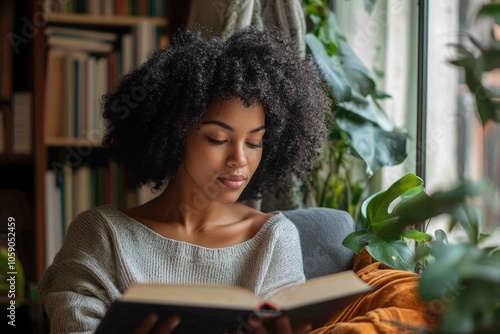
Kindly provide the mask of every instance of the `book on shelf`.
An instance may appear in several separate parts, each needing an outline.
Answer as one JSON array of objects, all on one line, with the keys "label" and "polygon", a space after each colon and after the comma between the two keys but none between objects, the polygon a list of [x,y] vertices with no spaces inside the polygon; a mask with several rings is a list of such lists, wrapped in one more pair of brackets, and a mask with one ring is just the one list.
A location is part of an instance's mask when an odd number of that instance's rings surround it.
[{"label": "book on shelf", "polygon": [[65,96],[64,91],[66,88],[63,82],[63,68],[65,52],[57,49],[49,49],[47,56],[47,74],[45,78],[45,81],[44,118],[45,135],[49,137],[60,137],[63,133],[62,122],[60,121],[63,117],[63,107],[62,96]]},{"label": "book on shelf", "polygon": [[91,180],[91,166],[87,163],[83,163],[82,165],[74,169],[72,174],[73,178],[73,189],[78,192],[73,194],[73,216],[75,217],[80,213],[90,208],[91,208],[90,184]]},{"label": "book on shelf", "polygon": [[110,52],[115,48],[114,44],[97,40],[88,39],[70,38],[52,35],[47,37],[47,45],[50,47],[56,47],[73,51],[83,51],[99,53],[106,53]]},{"label": "book on shelf", "polygon": [[[138,203],[125,203],[125,192],[126,176],[122,170],[124,167],[118,164],[114,158],[109,158],[105,164],[93,165],[85,160],[76,166],[60,162],[53,164],[51,169],[45,171],[44,189],[45,227],[45,255],[46,265],[50,264],[62,245],[66,233],[72,221],[80,213],[95,206],[110,203],[122,207],[127,205],[134,206]],[[62,148],[58,153],[58,161],[65,161],[67,152]]]},{"label": "book on shelf", "polygon": [[47,36],[55,36],[78,40],[81,39],[90,40],[94,40],[104,42],[112,43],[116,42],[118,38],[118,34],[113,32],[106,31],[85,29],[75,28],[70,28],[58,26],[47,26],[44,31]]},{"label": "book on shelf", "polygon": [[44,200],[45,210],[45,260],[47,266],[51,264],[55,256],[62,246],[64,235],[62,220],[62,211],[60,197],[61,199],[61,190],[58,185],[56,172],[53,170],[47,170],[45,173],[45,196]]},{"label": "book on shelf", "polygon": [[126,73],[136,64],[135,60],[134,43],[134,37],[132,33],[124,33],[121,38],[121,49],[122,59],[121,74]]},{"label": "book on shelf", "polygon": [[22,92],[16,92],[13,94],[12,117],[12,152],[15,154],[27,154],[31,153],[32,147],[32,93],[28,91],[24,91]]},{"label": "book on shelf", "polygon": [[113,15],[124,16],[148,16],[165,17],[166,1],[164,0],[79,0],[60,1],[56,0],[46,0],[44,4],[46,13],[47,12],[62,14],[80,14],[103,15],[109,16]]},{"label": "book on shelf", "polygon": [[0,112],[2,119],[3,125],[0,129],[0,133],[2,137],[1,139],[3,142],[3,148],[2,153],[12,153],[12,147],[13,135],[12,133],[13,129],[12,124],[13,120],[12,109],[9,104],[0,104]]},{"label": "book on shelf", "polygon": [[363,281],[351,270],[310,279],[303,283],[283,288],[275,292],[265,300],[258,297],[249,289],[232,286],[178,285],[147,283],[136,283],[129,287],[120,298],[114,301],[98,327],[96,333],[112,333],[129,332],[136,328],[147,315],[155,312],[161,319],[174,315],[180,316],[181,322],[174,332],[178,334],[215,333],[233,332],[241,326],[248,326],[246,322],[250,317],[262,319],[268,328],[273,328],[273,319],[282,314],[287,314],[293,324],[310,323],[316,328],[324,324],[333,314],[342,309],[357,298],[371,290],[371,286]]},{"label": "book on shelf", "polygon": [[100,97],[104,95],[109,88],[108,80],[108,64],[109,60],[107,56],[96,57],[84,52],[66,52],[60,49],[54,48],[48,50],[47,63],[47,72],[45,88],[44,124],[45,128],[45,135],[50,138],[58,137],[77,138],[86,138],[96,141],[102,134],[102,119],[100,115]]},{"label": "book on shelf", "polygon": [[134,27],[135,45],[136,54],[135,55],[135,60],[137,63],[137,65],[141,64],[145,61],[150,52],[158,46],[160,37],[157,30],[157,27],[148,21],[145,21],[138,24]]},{"label": "book on shelf", "polygon": [[147,55],[158,46],[161,37],[157,26],[147,20],[142,20],[126,29],[115,32],[63,27],[55,25],[49,26],[45,29],[48,49],[47,54],[47,67],[45,87],[44,126],[45,134],[47,138],[63,137],[68,138],[86,138],[93,141],[100,140],[104,129],[101,114],[101,97],[113,88],[118,79],[129,70],[146,60]]}]

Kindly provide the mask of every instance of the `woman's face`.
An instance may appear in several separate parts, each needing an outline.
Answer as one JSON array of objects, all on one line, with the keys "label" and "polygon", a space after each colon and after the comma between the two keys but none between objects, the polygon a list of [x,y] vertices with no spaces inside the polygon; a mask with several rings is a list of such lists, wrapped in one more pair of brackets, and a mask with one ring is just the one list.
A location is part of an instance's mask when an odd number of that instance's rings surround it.
[{"label": "woman's face", "polygon": [[263,138],[265,130],[265,115],[263,106],[258,102],[246,108],[240,98],[233,98],[229,100],[219,101],[212,104],[203,118],[200,128],[191,127],[188,132],[184,160],[181,167],[194,188],[193,191],[201,192],[208,199],[223,203],[233,203],[237,200],[255,172],[262,158],[263,144]]}]

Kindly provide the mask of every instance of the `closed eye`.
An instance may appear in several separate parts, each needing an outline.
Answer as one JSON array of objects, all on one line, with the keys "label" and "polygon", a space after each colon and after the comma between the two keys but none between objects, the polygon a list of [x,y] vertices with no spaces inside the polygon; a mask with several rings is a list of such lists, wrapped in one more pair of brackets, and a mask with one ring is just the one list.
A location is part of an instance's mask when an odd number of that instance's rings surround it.
[{"label": "closed eye", "polygon": [[227,140],[220,141],[212,138],[211,137],[207,137],[208,141],[213,144],[216,145],[221,145],[227,142]]},{"label": "closed eye", "polygon": [[260,144],[247,143],[247,146],[253,149],[256,149],[264,147],[262,146],[264,145]]}]

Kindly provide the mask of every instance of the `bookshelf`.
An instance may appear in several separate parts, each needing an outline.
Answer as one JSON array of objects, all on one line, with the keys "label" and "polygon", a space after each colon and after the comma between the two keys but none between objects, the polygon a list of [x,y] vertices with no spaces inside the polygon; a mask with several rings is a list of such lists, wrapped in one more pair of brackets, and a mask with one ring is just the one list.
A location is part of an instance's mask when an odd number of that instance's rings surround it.
[{"label": "bookshelf", "polygon": [[[40,56],[34,71],[34,128],[35,199],[35,218],[37,229],[37,276],[39,280],[64,237],[65,229],[74,216],[83,209],[107,202],[123,205],[141,201],[127,188],[124,172],[116,162],[111,151],[100,145],[103,131],[99,113],[100,109],[99,98],[113,87],[118,78],[131,68],[143,62],[152,48],[167,46],[166,36],[168,23],[166,15],[139,15],[128,9],[120,14],[106,14],[82,12],[81,4],[73,5],[73,9],[80,7],[80,12],[49,12],[34,1],[34,11],[44,11],[46,24],[33,40],[34,48]],[[62,235],[54,240],[54,234],[61,233],[54,225],[54,221],[62,225]],[[54,211],[62,205],[61,217],[55,218]],[[115,5],[131,2],[115,1]],[[79,196],[68,197],[68,193]],[[119,185],[123,188],[110,188]],[[94,185],[88,188],[84,184]]]},{"label": "bookshelf", "polygon": [[[47,40],[53,29],[75,29],[85,33],[93,33],[95,37],[102,33],[117,38],[108,42],[85,44],[106,48],[92,51],[85,50],[81,43],[57,47],[61,59],[66,57],[64,50],[77,51],[85,60],[84,64],[90,68],[100,58],[111,56],[115,68],[111,69],[108,62],[106,85],[86,97],[88,101],[98,101],[98,97],[112,87],[117,78],[129,68],[142,62],[151,48],[168,45],[168,36],[184,24],[190,1],[156,0],[70,0],[66,1],[48,0],[17,1],[5,0],[1,4],[0,19],[0,125],[0,194],[10,201],[2,200],[2,215],[13,215],[22,218],[23,224],[19,228],[18,254],[24,265],[26,281],[31,283],[26,290],[26,304],[23,310],[18,310],[18,322],[22,322],[26,327],[19,327],[23,332],[47,333],[46,322],[37,301],[36,285],[48,265],[47,252],[56,252],[60,246],[51,234],[49,221],[53,218],[46,209],[48,196],[62,190],[55,187],[47,187],[48,171],[62,166],[62,175],[69,173],[76,178],[72,190],[81,195],[82,183],[87,183],[92,171],[102,184],[120,184],[123,194],[116,190],[110,193],[97,188],[90,190],[94,194],[86,205],[91,205],[96,197],[104,201],[127,203],[142,202],[148,199],[147,195],[138,193],[122,184],[124,171],[117,163],[113,152],[100,144],[102,128],[98,128],[99,119],[95,117],[100,104],[87,102],[81,110],[86,110],[80,121],[88,118],[93,109],[92,122],[87,120],[87,133],[81,133],[81,123],[74,125],[72,130],[61,128],[51,121],[64,118],[62,113],[55,117],[54,110],[61,110],[62,101],[55,101],[55,97],[67,97],[67,81],[47,81],[53,72],[49,67],[49,54],[61,40]],[[84,206],[80,200],[72,199],[73,211],[81,210]],[[75,91],[96,86],[89,81],[82,81],[83,86],[74,87]],[[80,159],[77,164],[61,163],[61,159],[72,161]],[[15,133],[26,133],[26,136],[13,137]],[[14,207],[14,211],[3,210],[9,205]],[[24,106],[24,115],[18,112],[20,106]],[[17,38],[14,45],[8,34]],[[130,46],[141,51],[131,53]],[[51,90],[58,90],[59,94],[50,94]],[[106,179],[106,174],[118,176]],[[169,17],[168,13],[179,13]],[[157,38],[143,38],[153,35]],[[119,11],[114,5],[121,6]]]},{"label": "bookshelf", "polygon": [[[169,0],[163,0],[163,14],[154,15],[120,14],[113,13],[105,15],[93,13],[74,12],[68,13],[49,11],[46,6],[51,6],[51,1],[34,1],[29,1],[30,13],[25,16],[32,19],[41,14],[43,24],[37,26],[37,32],[30,40],[32,70],[30,76],[32,99],[32,154],[22,156],[0,155],[0,163],[12,167],[15,160],[32,168],[31,189],[34,199],[32,205],[33,215],[32,240],[33,272],[36,282],[40,280],[53,255],[61,245],[68,222],[81,210],[104,202],[121,203],[141,202],[140,194],[127,187],[123,169],[116,161],[113,152],[100,144],[103,128],[99,126],[99,97],[110,89],[119,77],[130,68],[141,63],[153,48],[167,45],[168,21],[166,13]],[[93,46],[100,47],[106,44],[106,49],[88,50],[67,36],[63,36],[66,46],[49,41],[49,36],[60,35],[69,31],[77,31],[95,36],[87,38]],[[59,54],[61,69],[80,68],[81,80],[72,82],[68,81],[69,76],[54,79],[51,54]],[[62,199],[61,192],[77,194],[71,197],[71,214],[69,214],[66,199],[66,212],[57,217],[53,216],[58,206],[57,199]],[[45,317],[38,308],[38,315],[30,315],[39,321],[37,333],[47,333]],[[68,97],[71,88],[74,97],[86,96],[87,104],[70,103]],[[112,40],[96,43],[101,33],[113,36]],[[82,55],[83,62],[69,61],[69,54]],[[128,1],[91,0],[87,3],[105,2],[110,3],[133,3]],[[71,104],[76,111],[72,122],[67,113]],[[63,119],[66,125],[73,125],[71,131],[56,124]],[[124,49],[123,43],[131,43],[132,47],[141,51],[130,54],[130,44]],[[96,67],[98,60],[106,59],[107,67]],[[54,221],[61,225],[60,232],[55,232]],[[105,187],[87,187],[88,183],[101,184]],[[69,180],[68,175],[73,179],[71,186],[60,181]],[[0,103],[11,103],[11,99],[1,99]],[[72,2],[81,4],[86,2],[69,0],[68,4]],[[100,88],[88,93],[104,81]],[[156,36],[145,40],[145,35]],[[65,216],[65,222],[60,222],[61,216]],[[93,76],[88,74],[93,67]],[[106,77],[100,76],[104,70]],[[83,85],[74,85],[79,82]]]}]

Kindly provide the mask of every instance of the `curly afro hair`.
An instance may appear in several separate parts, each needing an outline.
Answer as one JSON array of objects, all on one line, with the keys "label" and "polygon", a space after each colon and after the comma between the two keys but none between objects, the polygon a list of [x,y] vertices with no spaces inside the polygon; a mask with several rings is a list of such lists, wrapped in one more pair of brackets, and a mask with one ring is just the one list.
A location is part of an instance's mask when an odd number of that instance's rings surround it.
[{"label": "curly afro hair", "polygon": [[226,42],[218,38],[204,39],[200,32],[186,30],[177,32],[167,48],[153,51],[145,63],[124,76],[113,91],[104,96],[103,104],[106,129],[103,145],[115,147],[137,186],[152,184],[157,190],[176,173],[181,163],[188,129],[193,124],[199,123],[213,101],[239,97],[247,107],[257,101],[264,106],[266,129],[261,163],[239,200],[258,199],[263,189],[277,189],[285,186],[287,178],[291,173],[301,178],[310,172],[320,152],[327,133],[326,121],[331,113],[331,103],[320,75],[311,58],[301,56],[296,45],[289,41],[279,30],[248,27],[235,32]]}]

